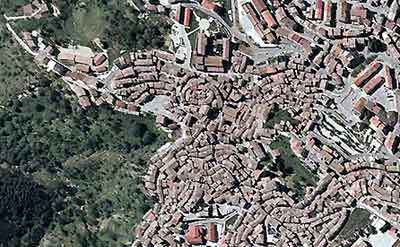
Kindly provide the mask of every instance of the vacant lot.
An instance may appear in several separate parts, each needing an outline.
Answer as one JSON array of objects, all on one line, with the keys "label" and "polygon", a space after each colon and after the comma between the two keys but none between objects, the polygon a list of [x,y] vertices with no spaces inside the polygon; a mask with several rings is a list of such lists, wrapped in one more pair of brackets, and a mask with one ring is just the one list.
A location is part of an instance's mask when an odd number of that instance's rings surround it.
[{"label": "vacant lot", "polygon": [[75,6],[72,10],[72,15],[67,19],[65,27],[66,33],[70,35],[72,39],[73,39],[80,44],[86,46],[90,45],[91,41],[96,38],[103,34],[106,26],[106,13],[105,8],[98,4],[96,0],[86,1],[86,4],[82,5]]}]

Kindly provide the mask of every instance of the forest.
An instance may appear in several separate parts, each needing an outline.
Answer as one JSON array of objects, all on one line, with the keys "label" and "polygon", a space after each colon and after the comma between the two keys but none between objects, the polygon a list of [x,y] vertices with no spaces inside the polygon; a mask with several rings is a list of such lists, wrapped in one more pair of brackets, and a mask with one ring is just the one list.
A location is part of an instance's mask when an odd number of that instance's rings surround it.
[{"label": "forest", "polygon": [[[134,239],[134,231],[136,224],[153,203],[144,196],[141,178],[146,170],[147,161],[161,145],[168,141],[166,134],[155,128],[153,116],[134,116],[116,112],[111,108],[104,106],[82,110],[63,83],[39,70],[14,41],[5,28],[5,20],[0,25],[0,62],[2,66],[0,70],[0,177],[0,247],[60,246],[128,246]],[[102,40],[111,56],[118,56],[121,50],[157,48],[164,46],[164,35],[170,26],[161,16],[152,14],[144,16],[126,5],[126,1],[112,0],[67,0],[59,1],[45,0],[49,3],[54,2],[62,13],[58,18],[50,15],[40,19],[22,20],[11,24],[18,30],[29,31],[40,28],[44,36],[51,42],[61,45],[81,44],[93,47],[92,40],[97,37]],[[29,2],[25,0],[1,0],[0,13],[11,16],[22,14],[21,7]],[[30,96],[17,97],[27,89]]]},{"label": "forest", "polygon": [[151,201],[144,196],[140,179],[146,169],[146,160],[163,144],[168,140],[165,134],[157,129],[154,124],[154,118],[150,116],[134,116],[116,112],[105,106],[91,108],[87,110],[80,109],[74,98],[69,96],[60,86],[52,85],[40,89],[28,98],[11,100],[6,109],[0,111],[0,172],[3,178],[0,184],[0,225],[1,229],[9,229],[0,238],[0,246],[86,246],[123,246],[133,240],[133,231],[137,222],[151,205]]}]

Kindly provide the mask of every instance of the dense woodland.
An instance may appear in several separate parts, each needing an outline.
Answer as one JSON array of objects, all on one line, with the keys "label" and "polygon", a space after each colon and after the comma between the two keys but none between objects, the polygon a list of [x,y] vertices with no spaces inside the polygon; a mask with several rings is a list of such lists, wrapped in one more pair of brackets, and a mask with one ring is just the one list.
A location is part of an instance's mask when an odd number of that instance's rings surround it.
[{"label": "dense woodland", "polygon": [[27,176],[18,171],[8,169],[0,168],[0,174],[1,178],[0,183],[0,246],[31,246],[32,243],[36,243],[40,240],[50,223],[55,212],[51,205],[54,195],[45,188],[34,181],[31,176]]},{"label": "dense woodland", "polygon": [[137,221],[152,204],[142,193],[140,177],[145,169],[146,161],[167,138],[154,126],[152,117],[139,117],[118,113],[107,107],[100,107],[81,110],[74,101],[55,85],[39,89],[33,97],[20,100],[13,99],[6,110],[0,110],[0,172],[2,179],[0,183],[0,227],[1,231],[0,246],[37,246],[41,240],[41,246],[122,246],[133,239],[133,230]]}]

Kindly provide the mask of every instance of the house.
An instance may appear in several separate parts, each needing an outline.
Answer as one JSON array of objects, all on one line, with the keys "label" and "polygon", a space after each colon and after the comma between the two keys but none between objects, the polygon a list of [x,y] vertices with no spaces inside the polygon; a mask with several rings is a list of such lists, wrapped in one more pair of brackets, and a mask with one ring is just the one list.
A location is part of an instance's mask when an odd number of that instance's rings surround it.
[{"label": "house", "polygon": [[367,99],[364,97],[362,97],[358,99],[353,105],[354,111],[358,114],[362,114],[362,113],[364,110],[367,103]]},{"label": "house", "polygon": [[34,13],[33,9],[33,5],[31,4],[26,4],[28,5],[24,5],[22,8],[22,9],[24,16],[30,16]]},{"label": "house", "polygon": [[69,64],[74,64],[75,62],[75,55],[74,53],[66,52],[60,52],[58,55],[57,59],[62,63]]},{"label": "house", "polygon": [[259,19],[257,14],[254,9],[250,3],[246,3],[242,5],[244,10],[248,16],[253,25],[253,26],[257,26],[260,22],[261,20]]},{"label": "house", "polygon": [[184,15],[184,19],[183,24],[185,27],[189,27],[190,23],[191,15],[191,9],[189,8],[185,8]]},{"label": "house", "polygon": [[75,58],[75,63],[87,65],[90,65],[88,66],[92,65],[92,59],[93,58],[82,55],[76,55]]},{"label": "house", "polygon": [[338,20],[344,23],[349,23],[350,17],[349,8],[349,4],[345,1],[347,0],[338,0],[337,5],[337,20]]},{"label": "house", "polygon": [[351,16],[352,21],[357,21],[357,22],[362,24],[367,18],[368,11],[363,5],[359,4],[353,4],[351,7],[351,12],[350,10]]},{"label": "house", "polygon": [[399,146],[399,142],[400,138],[395,133],[391,132],[389,132],[385,139],[384,144],[384,145],[389,151],[393,153],[397,152],[398,146]]},{"label": "house", "polygon": [[96,66],[98,66],[102,64],[107,60],[107,56],[103,53],[98,53],[98,55],[97,53],[93,59],[93,64]]},{"label": "house", "polygon": [[201,5],[205,8],[211,11],[215,11],[214,12],[218,10],[218,9],[222,7],[219,3],[216,3],[211,0],[202,0]]},{"label": "house", "polygon": [[376,76],[370,80],[368,82],[363,88],[363,89],[367,94],[372,95],[384,82],[384,78],[382,76],[378,75]]},{"label": "house", "polygon": [[204,62],[205,66],[214,67],[223,67],[223,61],[222,57],[218,56],[206,56],[204,60]]},{"label": "house", "polygon": [[182,12],[182,8],[184,8],[180,5],[177,5],[176,13],[175,16],[175,20],[179,23],[181,23]]},{"label": "house", "polygon": [[332,25],[332,2],[330,0],[326,0],[325,3],[324,8],[324,12],[323,16],[324,20],[323,20],[325,25],[329,26]]},{"label": "house", "polygon": [[204,33],[203,32],[199,32],[197,36],[197,54],[203,56],[207,55],[206,54],[206,48],[208,41],[208,40]]},{"label": "house", "polygon": [[222,56],[223,60],[228,61],[230,61],[231,53],[231,40],[228,38],[223,38],[223,51]]},{"label": "house", "polygon": [[393,75],[393,71],[389,66],[385,64],[384,67],[384,75],[385,83],[386,87],[390,89],[394,89],[396,85],[395,84],[395,80]]},{"label": "house", "polygon": [[314,18],[318,20],[322,20],[323,16],[323,10],[324,4],[322,0],[316,0],[315,7],[315,11]]},{"label": "house", "polygon": [[382,64],[378,62],[374,62],[372,63],[358,75],[356,77],[353,81],[354,84],[359,87],[362,87],[373,75],[378,73],[382,67]]},{"label": "house", "polygon": [[211,242],[218,242],[218,235],[217,228],[216,224],[212,223],[209,223],[207,227],[207,240]]},{"label": "house", "polygon": [[192,245],[200,244],[204,244],[205,242],[204,236],[204,232],[203,228],[199,225],[190,224],[187,232],[185,236],[186,239],[189,244],[194,244]]},{"label": "house", "polygon": [[265,10],[267,9],[267,5],[265,4],[264,0],[254,0],[250,1],[252,2],[256,10],[260,13],[261,13]]},{"label": "house", "polygon": [[90,71],[90,66],[85,64],[77,64],[75,67],[77,70],[85,73],[89,73]]},{"label": "house", "polygon": [[268,9],[265,9],[262,13],[261,11],[261,15],[263,19],[267,24],[270,28],[276,28],[278,25],[277,21],[276,21],[274,16],[272,15]]},{"label": "house", "polygon": [[229,106],[225,106],[223,109],[223,116],[226,121],[233,123],[236,121],[237,115],[238,114],[238,110],[234,108]]}]

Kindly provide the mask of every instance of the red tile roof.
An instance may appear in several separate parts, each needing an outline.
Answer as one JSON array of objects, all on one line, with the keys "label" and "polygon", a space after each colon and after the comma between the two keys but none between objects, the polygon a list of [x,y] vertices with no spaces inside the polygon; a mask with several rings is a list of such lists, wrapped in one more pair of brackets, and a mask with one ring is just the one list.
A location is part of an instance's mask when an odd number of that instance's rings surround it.
[{"label": "red tile roof", "polygon": [[382,64],[378,62],[373,62],[363,71],[355,78],[353,82],[356,86],[361,87],[370,77],[372,75],[375,73],[376,73],[382,68]]},{"label": "red tile roof", "polygon": [[269,27],[274,28],[275,28],[279,25],[278,24],[275,19],[273,15],[272,15],[268,9],[267,9],[261,13],[262,17]]},{"label": "red tile roof", "polygon": [[185,27],[189,27],[191,16],[191,9],[189,8],[185,8],[184,17],[184,23],[183,23]]},{"label": "red tile roof", "polygon": [[323,8],[324,4],[322,0],[316,0],[315,11],[315,19],[320,20],[322,20],[323,14]]},{"label": "red tile roof", "polygon": [[197,225],[190,224],[188,230],[188,231],[186,234],[186,240],[187,240],[189,244],[203,244],[205,241],[203,237],[202,230],[201,226]]},{"label": "red tile roof", "polygon": [[211,224],[208,224],[207,233],[207,240],[213,242],[217,242],[218,240],[217,226],[213,223],[209,223]]}]

